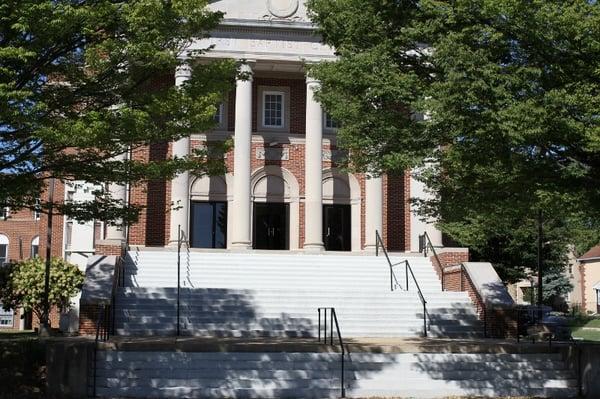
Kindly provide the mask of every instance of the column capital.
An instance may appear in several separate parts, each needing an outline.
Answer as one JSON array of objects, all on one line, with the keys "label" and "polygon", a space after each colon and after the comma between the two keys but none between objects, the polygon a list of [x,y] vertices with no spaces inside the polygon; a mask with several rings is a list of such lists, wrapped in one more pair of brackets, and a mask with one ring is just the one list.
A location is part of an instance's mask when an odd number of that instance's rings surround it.
[{"label": "column capital", "polygon": [[179,80],[187,80],[191,77],[192,71],[192,69],[189,63],[186,61],[176,67],[175,72],[175,77],[176,81]]},{"label": "column capital", "polygon": [[317,79],[308,74],[306,76],[306,85],[308,86],[312,85],[316,85],[320,86],[321,82]]},{"label": "column capital", "polygon": [[244,80],[252,81],[254,73],[253,68],[254,63],[255,65],[255,61],[251,60],[246,60],[245,62],[240,65],[239,70],[240,73],[246,75],[247,79]]}]

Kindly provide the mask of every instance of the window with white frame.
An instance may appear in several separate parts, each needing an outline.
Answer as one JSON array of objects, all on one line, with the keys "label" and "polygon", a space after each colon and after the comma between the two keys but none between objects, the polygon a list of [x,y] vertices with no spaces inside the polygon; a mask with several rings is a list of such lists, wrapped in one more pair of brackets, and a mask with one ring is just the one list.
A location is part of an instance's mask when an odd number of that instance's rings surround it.
[{"label": "window with white frame", "polygon": [[0,234],[0,265],[1,267],[4,263],[8,262],[8,256],[9,240],[7,236],[6,235]]},{"label": "window with white frame", "polygon": [[10,207],[3,207],[2,212],[2,218],[3,220],[7,220],[10,216]]},{"label": "window with white frame", "polygon": [[342,125],[334,119],[327,113],[325,113],[325,128],[328,129],[335,130],[333,129],[337,129]]},{"label": "window with white frame", "polygon": [[9,311],[4,310],[1,303],[0,304],[0,327],[3,328],[9,328],[13,327],[13,311],[11,310],[7,310]]},{"label": "window with white frame", "polygon": [[39,256],[39,236],[37,236],[33,238],[31,244],[31,258],[34,258]]},{"label": "window with white frame", "polygon": [[33,210],[34,221],[35,220],[39,220],[41,216],[41,201],[39,198],[35,200],[34,212]]},{"label": "window with white frame", "polygon": [[264,91],[263,94],[263,127],[281,128],[284,127],[284,92]]}]

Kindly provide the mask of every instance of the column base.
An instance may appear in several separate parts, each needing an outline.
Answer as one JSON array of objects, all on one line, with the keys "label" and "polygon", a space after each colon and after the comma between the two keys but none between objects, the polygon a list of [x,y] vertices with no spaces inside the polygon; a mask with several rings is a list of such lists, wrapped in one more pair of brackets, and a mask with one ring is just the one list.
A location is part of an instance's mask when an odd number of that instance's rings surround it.
[{"label": "column base", "polygon": [[377,252],[377,246],[375,245],[365,245],[363,251],[367,253],[373,253],[373,254]]},{"label": "column base", "polygon": [[252,244],[249,242],[234,242],[236,243],[232,243],[230,248],[228,249],[242,251],[252,250]]},{"label": "column base", "polygon": [[306,252],[321,252],[325,251],[324,245],[320,243],[305,243],[303,249]]}]

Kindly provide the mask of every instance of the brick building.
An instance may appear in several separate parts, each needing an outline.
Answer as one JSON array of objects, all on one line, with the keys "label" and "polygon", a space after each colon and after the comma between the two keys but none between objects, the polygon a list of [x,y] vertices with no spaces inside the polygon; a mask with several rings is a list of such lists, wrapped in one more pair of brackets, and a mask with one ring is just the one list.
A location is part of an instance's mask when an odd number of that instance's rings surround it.
[{"label": "brick building", "polygon": [[[164,159],[168,157],[188,155],[192,149],[231,139],[235,148],[224,155],[228,173],[222,176],[198,177],[185,173],[168,182],[155,182],[130,188],[130,202],[145,206],[139,222],[129,229],[129,244],[137,246],[170,246],[177,241],[179,227],[190,240],[191,246],[199,248],[373,252],[375,245],[375,230],[380,231],[390,251],[417,251],[418,235],[427,229],[435,244],[441,244],[441,234],[431,225],[425,224],[411,213],[409,198],[425,196],[422,186],[407,173],[397,176],[369,176],[347,173],[338,168],[336,161],[345,154],[337,147],[336,133],[337,123],[326,114],[312,94],[319,83],[306,74],[305,63],[335,59],[334,51],[321,43],[307,17],[304,2],[290,2],[286,7],[253,2],[243,3],[225,0],[212,3],[210,7],[225,12],[225,19],[209,38],[196,41],[189,50],[215,46],[199,59],[189,59],[187,63],[201,63],[213,58],[232,58],[245,61],[243,68],[252,78],[237,81],[236,88],[219,108],[216,117],[218,125],[213,131],[197,133],[168,145],[156,145],[132,154],[136,159]],[[191,72],[185,65],[178,69],[173,77],[164,77],[162,84],[183,85]],[[107,231],[105,238],[118,241],[125,239],[125,232]],[[115,193],[126,199],[128,189],[114,186]]]},{"label": "brick building", "polygon": [[[37,256],[45,256],[48,219],[47,215],[37,211],[28,209],[19,209],[3,208],[0,220],[0,265],[11,262],[15,262]],[[10,311],[0,310],[0,328],[18,329],[35,327],[38,323],[29,314],[22,319],[20,310]],[[63,215],[55,215],[53,219],[52,256],[63,256]],[[64,194],[64,185],[58,181],[55,187],[55,198],[62,198]],[[59,316],[53,313],[52,320],[52,327],[58,327]]]}]

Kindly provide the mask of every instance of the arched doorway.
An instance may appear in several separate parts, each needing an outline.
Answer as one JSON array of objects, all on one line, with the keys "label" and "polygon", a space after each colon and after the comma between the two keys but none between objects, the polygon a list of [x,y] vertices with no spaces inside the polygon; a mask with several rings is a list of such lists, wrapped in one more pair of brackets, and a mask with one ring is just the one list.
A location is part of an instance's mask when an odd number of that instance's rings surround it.
[{"label": "arched doorway", "polygon": [[323,177],[323,242],[326,250],[333,251],[360,251],[360,187],[358,182],[353,175],[345,173],[341,173],[336,169],[329,169],[324,172]]},{"label": "arched doorway", "polygon": [[228,203],[231,199],[228,194],[228,182],[232,178],[229,176],[202,176],[194,180],[190,188],[190,235],[189,239],[191,247],[198,248],[228,248],[228,233],[229,228],[228,207]]},{"label": "arched doorway", "polygon": [[299,240],[299,189],[297,181],[291,173],[282,167],[270,165],[260,169],[254,172],[251,183],[253,202],[252,225],[253,249],[278,250],[297,249]]}]

